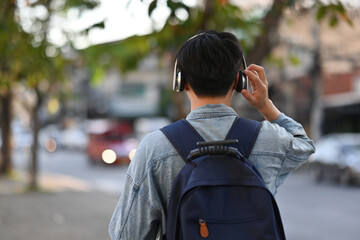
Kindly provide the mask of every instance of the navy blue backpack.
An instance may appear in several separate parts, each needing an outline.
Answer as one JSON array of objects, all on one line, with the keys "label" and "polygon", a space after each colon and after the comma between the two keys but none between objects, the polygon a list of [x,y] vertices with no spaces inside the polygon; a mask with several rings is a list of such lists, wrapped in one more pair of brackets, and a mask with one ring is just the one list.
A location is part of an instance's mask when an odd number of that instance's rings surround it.
[{"label": "navy blue backpack", "polygon": [[186,120],[181,120],[163,128],[161,130],[173,145],[186,163],[174,180],[168,208],[166,236],[166,240],[196,240],[200,239],[233,240],[286,240],[279,211],[273,196],[266,186],[261,176],[248,158],[259,132],[261,124],[256,121],[241,118],[237,118],[224,141],[206,142]]}]

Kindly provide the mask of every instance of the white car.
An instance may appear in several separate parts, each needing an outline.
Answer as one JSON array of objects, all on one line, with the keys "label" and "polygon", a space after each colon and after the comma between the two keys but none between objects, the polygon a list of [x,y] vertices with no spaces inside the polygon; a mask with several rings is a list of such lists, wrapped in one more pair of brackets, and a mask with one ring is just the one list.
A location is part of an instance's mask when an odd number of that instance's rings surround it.
[{"label": "white car", "polygon": [[311,157],[310,162],[314,163],[316,175],[315,176],[318,181],[320,181],[327,177],[330,177],[336,180],[341,184],[360,183],[360,134],[352,133],[341,133],[337,134],[330,134],[325,136],[318,141],[316,145],[316,152]]},{"label": "white car", "polygon": [[162,117],[155,117],[153,118],[140,118],[135,121],[134,126],[135,134],[138,139],[141,140],[148,134],[165,126],[171,123],[171,122],[168,118]]}]

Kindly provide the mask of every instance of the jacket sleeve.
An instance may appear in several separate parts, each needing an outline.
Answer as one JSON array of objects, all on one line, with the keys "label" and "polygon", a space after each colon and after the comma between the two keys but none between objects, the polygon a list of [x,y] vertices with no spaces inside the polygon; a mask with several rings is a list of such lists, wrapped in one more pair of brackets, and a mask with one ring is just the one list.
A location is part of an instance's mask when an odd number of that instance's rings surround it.
[{"label": "jacket sleeve", "polygon": [[151,174],[148,174],[149,169],[146,164],[146,151],[143,146],[140,145],[128,169],[124,189],[113,214],[109,226],[109,233],[112,240],[129,240],[136,239],[153,240],[157,237],[161,216],[161,212],[152,204],[158,201],[156,191],[152,186]]},{"label": "jacket sleeve", "polygon": [[275,121],[271,122],[266,121],[262,122],[262,127],[249,159],[253,161],[271,192],[275,195],[278,187],[282,184],[286,177],[294,170],[307,161],[311,154],[315,152],[314,142],[308,138],[302,125],[282,113]]},{"label": "jacket sleeve", "polygon": [[286,176],[292,171],[299,167],[308,160],[311,154],[315,152],[315,147],[313,141],[309,139],[306,133],[301,124],[297,122],[283,114],[272,123],[276,124],[286,130],[289,136],[289,141],[287,142],[288,146],[288,150],[285,158],[280,169],[277,181],[278,187],[282,183]]}]

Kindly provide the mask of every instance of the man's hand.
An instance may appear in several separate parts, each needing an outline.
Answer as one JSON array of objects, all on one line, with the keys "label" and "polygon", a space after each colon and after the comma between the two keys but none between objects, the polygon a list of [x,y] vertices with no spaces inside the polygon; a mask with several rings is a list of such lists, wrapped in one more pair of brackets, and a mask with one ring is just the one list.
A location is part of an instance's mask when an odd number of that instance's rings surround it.
[{"label": "man's hand", "polygon": [[252,93],[245,89],[240,92],[244,97],[250,104],[250,105],[258,110],[263,116],[267,121],[272,121],[277,119],[281,113],[275,106],[269,98],[268,95],[268,82],[266,78],[265,72],[263,67],[254,64],[250,64],[244,72],[248,77],[252,89]]}]

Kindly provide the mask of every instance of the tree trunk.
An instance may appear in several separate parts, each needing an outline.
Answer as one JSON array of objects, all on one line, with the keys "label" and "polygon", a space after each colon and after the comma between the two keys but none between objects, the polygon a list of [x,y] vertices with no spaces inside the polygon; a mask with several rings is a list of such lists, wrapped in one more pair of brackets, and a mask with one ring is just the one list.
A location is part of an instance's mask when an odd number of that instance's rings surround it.
[{"label": "tree trunk", "polygon": [[[11,79],[0,79],[3,85],[7,89],[0,93],[1,110],[0,115],[0,119],[2,143],[0,157],[0,175],[4,175],[9,173],[12,168],[11,159],[12,161],[11,135],[12,106],[12,102]],[[14,20],[15,5],[15,1],[4,1],[1,5],[0,21],[0,25],[7,27],[11,25]],[[8,69],[7,65],[8,59],[6,58],[6,54],[1,54],[0,75],[10,75]]]},{"label": "tree trunk", "polygon": [[12,101],[12,93],[10,89],[4,93],[1,97],[2,106],[1,109],[1,127],[2,135],[1,133],[2,140],[0,164],[0,175],[4,175],[10,172],[12,167],[11,160],[12,156],[11,147],[11,131],[12,109],[11,105]]},{"label": "tree trunk", "polygon": [[267,13],[267,15],[263,18],[262,23],[262,34],[256,40],[256,42],[253,47],[248,53],[246,57],[248,63],[250,64],[254,63],[260,65],[264,58],[268,56],[273,48],[278,42],[278,32],[279,24],[285,8],[289,4],[289,0],[274,0],[271,9]]},{"label": "tree trunk", "polygon": [[[263,60],[269,55],[274,47],[278,44],[279,38],[278,32],[280,21],[283,15],[284,10],[287,6],[289,4],[289,0],[274,0],[272,5],[266,15],[262,20],[262,30],[261,35],[256,38],[254,46],[247,52],[246,56],[246,61],[248,65],[253,64],[257,64],[262,65]],[[248,104],[236,107],[234,107],[237,112],[243,117],[260,120],[264,118],[257,111]]]},{"label": "tree trunk", "polygon": [[206,0],[205,2],[205,6],[203,18],[200,23],[198,27],[198,31],[203,31],[208,30],[208,27],[207,27],[209,19],[210,19],[213,14],[214,10],[214,5],[215,1],[211,0]]},{"label": "tree trunk", "polygon": [[35,105],[33,108],[32,113],[33,127],[32,125],[33,135],[33,143],[31,149],[31,160],[29,172],[30,179],[29,184],[29,189],[33,189],[34,190],[38,189],[38,139],[39,131],[41,127],[41,124],[39,118],[39,111],[41,107],[42,103],[42,97],[38,89],[35,89],[37,98]]}]

